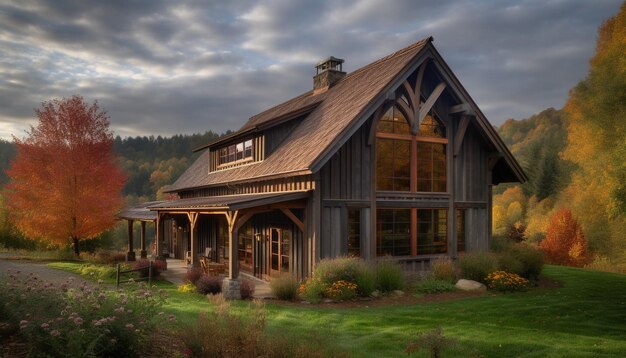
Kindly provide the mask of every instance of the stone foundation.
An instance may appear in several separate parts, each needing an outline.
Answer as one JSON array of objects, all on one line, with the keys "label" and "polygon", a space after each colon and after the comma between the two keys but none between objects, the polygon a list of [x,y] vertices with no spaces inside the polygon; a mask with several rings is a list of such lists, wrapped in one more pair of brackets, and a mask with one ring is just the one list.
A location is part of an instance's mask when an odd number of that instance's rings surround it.
[{"label": "stone foundation", "polygon": [[241,300],[240,288],[240,284],[238,279],[234,279],[224,278],[222,286],[222,293],[225,299],[230,300]]}]

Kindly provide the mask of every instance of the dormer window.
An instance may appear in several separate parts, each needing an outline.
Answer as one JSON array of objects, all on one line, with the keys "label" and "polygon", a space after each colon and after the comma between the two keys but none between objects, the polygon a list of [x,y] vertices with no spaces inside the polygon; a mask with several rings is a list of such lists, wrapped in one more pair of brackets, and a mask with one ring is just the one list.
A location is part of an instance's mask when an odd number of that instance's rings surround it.
[{"label": "dormer window", "polygon": [[221,165],[235,162],[252,160],[253,153],[252,146],[253,148],[252,138],[243,142],[238,143],[227,146],[219,149],[219,165]]}]

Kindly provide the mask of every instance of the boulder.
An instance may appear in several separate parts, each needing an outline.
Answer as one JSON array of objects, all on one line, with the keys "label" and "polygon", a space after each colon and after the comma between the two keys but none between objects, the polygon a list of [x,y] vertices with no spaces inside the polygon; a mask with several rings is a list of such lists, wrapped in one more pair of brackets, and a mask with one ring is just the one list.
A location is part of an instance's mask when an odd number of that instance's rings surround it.
[{"label": "boulder", "polygon": [[371,293],[371,297],[376,298],[380,297],[381,295],[380,291],[378,290],[376,290]]},{"label": "boulder", "polygon": [[466,291],[486,291],[486,286],[483,284],[479,282],[471,280],[464,279],[460,279],[455,285],[455,287],[461,290]]},{"label": "boulder", "polygon": [[404,292],[400,290],[394,290],[393,292],[392,290],[392,295],[395,296],[400,297],[398,296],[403,296],[404,294]]}]

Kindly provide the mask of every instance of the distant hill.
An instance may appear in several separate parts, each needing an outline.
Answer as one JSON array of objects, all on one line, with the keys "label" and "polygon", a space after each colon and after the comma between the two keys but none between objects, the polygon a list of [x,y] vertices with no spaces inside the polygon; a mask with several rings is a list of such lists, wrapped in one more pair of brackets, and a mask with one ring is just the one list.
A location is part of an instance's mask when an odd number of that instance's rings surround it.
[{"label": "distant hill", "polygon": [[[563,111],[550,108],[526,119],[518,120],[510,119],[506,121],[498,128],[498,132],[507,146],[509,147],[516,158],[521,164],[529,178],[528,182],[522,186],[524,194],[529,197],[535,195],[539,201],[555,194],[565,185],[569,179],[570,166],[560,158],[559,153],[564,150],[567,142],[567,132],[565,124]],[[502,186],[496,189],[496,193],[502,192],[508,186]]]},{"label": "distant hill", "polygon": [[[201,134],[175,135],[170,137],[160,136],[142,136],[122,138],[118,135],[114,140],[114,150],[119,156],[120,164],[128,176],[128,181],[122,193],[133,202],[140,200],[152,200],[156,198],[156,194],[162,187],[175,181],[197,156],[192,150],[219,138],[220,134],[211,131],[207,131]],[[0,139],[0,186],[7,184],[8,178],[5,171],[16,154],[15,145],[11,142]]]}]

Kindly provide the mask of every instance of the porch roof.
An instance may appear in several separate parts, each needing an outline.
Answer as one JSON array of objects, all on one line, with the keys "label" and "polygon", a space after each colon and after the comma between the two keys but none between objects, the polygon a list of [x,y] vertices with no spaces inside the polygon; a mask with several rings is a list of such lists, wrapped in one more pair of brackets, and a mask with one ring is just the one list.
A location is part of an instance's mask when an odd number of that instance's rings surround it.
[{"label": "porch roof", "polygon": [[310,195],[311,190],[303,190],[301,191],[294,191],[266,193],[244,194],[219,196],[192,198],[180,199],[162,202],[149,206],[147,210],[152,210],[156,217],[156,211],[169,211],[167,210],[180,211],[186,210],[193,211],[198,211],[203,209],[218,210],[236,210],[266,205],[282,202],[306,198]]},{"label": "porch roof", "polygon": [[132,207],[126,208],[116,215],[120,219],[132,220],[143,221],[157,221],[157,216],[156,212],[151,211],[147,208],[152,205],[157,205],[162,203],[165,201],[152,201],[148,202],[145,202]]}]

